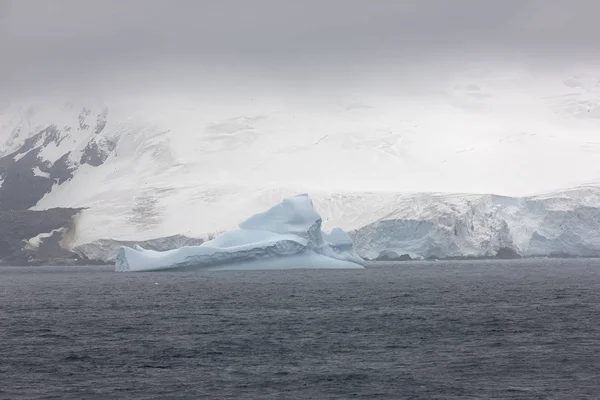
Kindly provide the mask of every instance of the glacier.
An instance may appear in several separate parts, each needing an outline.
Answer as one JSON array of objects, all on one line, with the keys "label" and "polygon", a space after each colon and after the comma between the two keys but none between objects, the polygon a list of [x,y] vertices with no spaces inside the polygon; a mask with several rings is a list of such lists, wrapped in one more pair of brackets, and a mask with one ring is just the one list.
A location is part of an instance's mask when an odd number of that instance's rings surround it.
[{"label": "glacier", "polygon": [[[322,220],[323,231],[339,227],[351,236],[355,252],[363,258],[375,258],[385,250],[415,258],[490,257],[507,248],[523,256],[549,255],[600,256],[597,232],[599,178],[600,78],[596,70],[566,70],[538,77],[519,70],[506,76],[489,70],[435,83],[435,94],[427,89],[420,97],[402,90],[390,97],[361,92],[333,94],[316,102],[274,101],[270,95],[257,93],[249,103],[245,95],[230,94],[217,101],[206,93],[192,99],[159,93],[98,98],[24,98],[0,105],[0,211],[36,211],[40,217],[55,208],[78,210],[59,243],[81,261],[114,263],[118,247],[140,245],[147,250],[164,251],[187,246],[196,246],[223,232],[237,228],[238,222],[296,193],[309,193]],[[40,228],[19,236],[18,253],[25,253],[24,242],[52,229]],[[333,232],[327,240],[338,240]]]},{"label": "glacier", "polygon": [[342,230],[338,228],[328,233],[321,231],[322,218],[315,210],[312,201],[308,195],[304,194],[285,199],[265,212],[257,214],[240,223],[239,229],[227,231],[217,237],[198,246],[188,246],[167,251],[146,250],[140,246],[131,247],[121,246],[116,255],[115,272],[136,272],[162,270],[180,270],[197,269],[224,270],[247,269],[340,268],[364,268],[364,261],[354,252],[351,238]]},{"label": "glacier", "polygon": [[569,256],[574,257],[600,257],[600,186],[586,186],[529,197],[513,197],[494,195],[443,194],[417,194],[409,196],[394,196],[385,216],[350,232],[356,251],[365,259],[376,259],[383,251],[393,251],[398,254],[407,254],[414,258],[493,257],[508,249],[523,257]]},{"label": "glacier", "polygon": [[[254,96],[251,104],[234,96],[218,102],[203,95],[194,99],[155,95],[96,99],[21,99],[0,108],[0,209],[82,208],[72,240],[73,247],[108,239],[119,241],[143,241],[178,235],[196,238],[234,228],[240,220],[290,195],[309,192],[317,204],[322,204],[314,195],[325,192],[334,193],[396,192],[491,193],[513,196],[533,195],[596,181],[599,177],[596,165],[600,150],[597,135],[600,119],[595,117],[600,91],[597,70],[577,78],[575,86],[571,70],[555,76],[537,77],[516,75],[509,78],[487,75],[466,77],[439,85],[444,94],[423,97],[404,94],[389,99],[358,94],[333,96],[319,103],[319,107],[273,100],[268,96]],[[325,230],[337,225],[348,232],[359,227],[350,221],[348,226],[330,222],[323,212]],[[277,193],[280,189],[288,191],[283,197]],[[262,201],[272,191],[274,198]],[[560,164],[555,160],[577,160]]]}]

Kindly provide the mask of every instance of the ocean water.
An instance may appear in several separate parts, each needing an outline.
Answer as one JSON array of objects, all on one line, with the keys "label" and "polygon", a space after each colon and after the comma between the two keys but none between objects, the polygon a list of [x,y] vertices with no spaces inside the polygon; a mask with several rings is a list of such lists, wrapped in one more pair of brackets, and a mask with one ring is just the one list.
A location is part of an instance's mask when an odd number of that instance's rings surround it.
[{"label": "ocean water", "polygon": [[524,260],[507,262],[452,262],[387,264],[362,270],[324,270],[149,273],[137,274],[114,273],[107,267],[74,267],[0,268],[0,399],[454,399],[600,399],[600,260]]}]

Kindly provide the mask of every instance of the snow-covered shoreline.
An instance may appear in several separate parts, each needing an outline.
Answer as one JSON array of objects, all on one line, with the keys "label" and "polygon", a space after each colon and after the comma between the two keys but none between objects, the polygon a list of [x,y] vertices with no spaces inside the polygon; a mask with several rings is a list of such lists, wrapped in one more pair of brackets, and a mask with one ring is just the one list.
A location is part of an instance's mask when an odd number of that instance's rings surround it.
[{"label": "snow-covered shoreline", "polygon": [[[517,257],[600,257],[600,187],[587,186],[538,196],[519,198],[489,195],[435,194],[415,194],[411,195],[362,193],[347,194],[311,195],[316,209],[329,226],[339,222],[348,225],[350,221],[356,228],[348,232],[354,243],[354,250],[365,259],[376,259],[382,252],[391,251],[400,256],[406,254],[413,259],[483,259],[496,257],[499,251],[504,250]],[[66,252],[79,263],[113,263],[119,246],[139,246],[156,251],[170,250],[186,246],[197,246],[209,240],[211,235],[195,238],[183,234],[146,240],[109,238],[73,246],[80,216],[84,210],[68,213],[77,216],[74,221],[70,216],[67,222],[73,226],[70,230],[57,232],[67,223],[38,228],[32,221],[31,229],[22,239],[19,252],[29,249],[29,253],[36,253],[29,242],[38,236],[38,246],[50,232],[67,235],[60,242]],[[45,213],[55,214],[53,210],[27,211],[43,222]],[[32,258],[53,263],[40,254]],[[12,233],[10,225],[5,225],[8,234]]]}]

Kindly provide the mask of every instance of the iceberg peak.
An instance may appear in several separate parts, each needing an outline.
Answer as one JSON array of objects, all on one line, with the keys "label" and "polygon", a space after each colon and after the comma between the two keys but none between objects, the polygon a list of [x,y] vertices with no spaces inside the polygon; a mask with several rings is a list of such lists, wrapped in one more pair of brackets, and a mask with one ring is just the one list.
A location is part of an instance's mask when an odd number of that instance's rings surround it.
[{"label": "iceberg peak", "polygon": [[246,230],[262,230],[284,234],[288,233],[305,235],[317,223],[320,229],[321,217],[315,210],[311,198],[306,194],[301,194],[283,200],[266,211],[262,213],[255,214],[239,224],[240,228]]}]

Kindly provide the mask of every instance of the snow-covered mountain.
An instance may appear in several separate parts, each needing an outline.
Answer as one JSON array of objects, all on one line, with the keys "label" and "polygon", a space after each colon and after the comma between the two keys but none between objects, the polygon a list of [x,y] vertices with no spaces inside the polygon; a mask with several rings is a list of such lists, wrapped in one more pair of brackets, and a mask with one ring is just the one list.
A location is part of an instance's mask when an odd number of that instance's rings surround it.
[{"label": "snow-covered mountain", "polygon": [[[86,257],[101,258],[114,248],[111,241],[137,242],[157,239],[167,247],[171,236],[176,243],[217,233],[293,194],[309,192],[324,220],[324,228],[335,225],[353,233],[362,256],[374,256],[384,248],[421,256],[491,255],[506,246],[524,255],[565,254],[594,255],[600,253],[595,232],[596,211],[600,196],[595,184],[600,176],[600,137],[600,80],[589,74],[541,77],[507,74],[458,80],[434,90],[378,95],[366,92],[314,99],[237,96],[217,101],[188,97],[91,101],[35,100],[10,104],[0,110],[0,211],[43,210],[59,207],[83,208],[62,244]],[[467,194],[421,194],[442,192]],[[476,193],[496,193],[504,195],[480,195]]]}]

